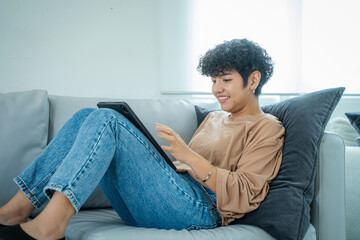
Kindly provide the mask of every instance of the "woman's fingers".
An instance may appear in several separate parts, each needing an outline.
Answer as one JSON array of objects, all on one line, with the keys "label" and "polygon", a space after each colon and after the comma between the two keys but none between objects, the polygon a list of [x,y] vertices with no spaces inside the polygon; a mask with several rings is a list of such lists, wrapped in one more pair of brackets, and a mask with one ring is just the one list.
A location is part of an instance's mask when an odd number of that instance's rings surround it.
[{"label": "woman's fingers", "polygon": [[175,139],[176,141],[177,134],[170,128],[164,125],[156,123],[155,125],[155,129],[159,132],[158,135],[159,137],[164,139],[170,143],[170,144],[174,142]]},{"label": "woman's fingers", "polygon": [[155,129],[160,132],[163,132],[169,135],[171,135],[175,133],[171,128],[165,125],[159,124],[160,123],[155,123]]},{"label": "woman's fingers", "polygon": [[176,172],[186,172],[192,169],[186,164],[182,163],[179,161],[175,161],[173,162],[176,167]]},{"label": "woman's fingers", "polygon": [[171,146],[162,145],[161,148],[166,151],[171,152]]},{"label": "woman's fingers", "polygon": [[182,161],[187,159],[191,153],[190,149],[178,134],[177,134],[170,128],[164,125],[155,123],[155,127],[158,132],[158,136],[161,138],[165,140],[169,143],[169,146],[161,146],[162,149],[171,153],[174,158],[178,160]]},{"label": "woman's fingers", "polygon": [[189,171],[186,169],[176,168],[176,172],[179,173],[183,173]]}]

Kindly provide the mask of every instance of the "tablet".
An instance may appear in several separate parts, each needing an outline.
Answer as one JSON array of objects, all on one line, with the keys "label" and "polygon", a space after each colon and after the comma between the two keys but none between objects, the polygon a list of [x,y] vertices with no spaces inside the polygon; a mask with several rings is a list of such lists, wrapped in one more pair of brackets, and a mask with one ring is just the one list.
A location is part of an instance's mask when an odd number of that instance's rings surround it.
[{"label": "tablet", "polygon": [[98,108],[109,108],[114,110],[120,113],[124,116],[130,121],[134,124],[134,126],[138,128],[153,145],[157,150],[163,157],[168,164],[170,166],[175,170],[177,169],[171,160],[166,154],[159,144],[156,141],[137,116],[126,102],[100,102],[97,104]]}]

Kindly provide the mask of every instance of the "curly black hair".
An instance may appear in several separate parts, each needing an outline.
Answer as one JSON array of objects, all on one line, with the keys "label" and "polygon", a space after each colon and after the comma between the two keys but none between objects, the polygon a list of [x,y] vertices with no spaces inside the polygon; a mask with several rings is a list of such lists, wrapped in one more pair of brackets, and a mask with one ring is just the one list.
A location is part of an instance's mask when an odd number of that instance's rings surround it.
[{"label": "curly black hair", "polygon": [[273,66],[274,64],[271,57],[267,53],[265,49],[261,48],[258,44],[246,39],[234,39],[230,41],[224,41],[224,43],[220,44],[209,50],[200,58],[197,70],[203,75],[213,77],[218,76],[226,71],[236,70],[242,77],[244,81],[244,87],[246,87],[248,83],[248,79],[251,73],[257,70],[261,73],[261,77],[260,82],[255,92],[256,97],[260,94],[263,86],[271,77],[273,73]]}]

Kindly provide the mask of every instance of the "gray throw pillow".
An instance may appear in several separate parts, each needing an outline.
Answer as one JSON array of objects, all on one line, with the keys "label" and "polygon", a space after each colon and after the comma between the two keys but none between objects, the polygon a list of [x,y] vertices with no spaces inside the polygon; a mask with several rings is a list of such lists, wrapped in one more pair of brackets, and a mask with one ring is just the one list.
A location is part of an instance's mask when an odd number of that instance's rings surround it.
[{"label": "gray throw pillow", "polygon": [[[359,135],[360,133],[360,112],[354,112],[352,113],[345,113],[345,114],[349,120],[351,124],[357,132]],[[358,137],[354,140],[357,142],[358,146],[360,146],[360,137]]]},{"label": "gray throw pillow", "polygon": [[[314,183],[316,171],[318,154],[318,147],[324,132],[325,127],[345,88],[334,88],[307,94],[297,97],[285,100],[275,104],[262,107],[262,110],[275,116],[282,122],[286,130],[283,151],[283,157],[282,162],[278,176],[271,182],[269,193],[258,209],[245,215],[244,217],[235,221],[235,223],[254,225],[261,228],[277,239],[284,239],[298,240],[303,239],[310,223],[310,207],[314,194]],[[198,123],[202,122],[201,118],[207,115],[206,110],[196,107]]]},{"label": "gray throw pillow", "polygon": [[345,114],[349,120],[351,124],[358,133],[359,135],[360,133],[360,112],[353,112],[351,113],[345,113]]},{"label": "gray throw pillow", "polygon": [[355,140],[359,135],[353,127],[349,121],[349,120],[344,117],[335,117],[331,119],[326,127],[326,131],[332,132],[338,135],[344,140],[345,146],[357,146],[356,140]]},{"label": "gray throw pillow", "polygon": [[5,93],[0,93],[0,181],[2,190],[0,196],[0,206],[4,205],[19,189],[13,181],[14,178],[34,160],[43,150],[46,147],[48,138],[49,112],[49,105],[47,97],[47,92],[44,90],[32,90],[32,91]]}]

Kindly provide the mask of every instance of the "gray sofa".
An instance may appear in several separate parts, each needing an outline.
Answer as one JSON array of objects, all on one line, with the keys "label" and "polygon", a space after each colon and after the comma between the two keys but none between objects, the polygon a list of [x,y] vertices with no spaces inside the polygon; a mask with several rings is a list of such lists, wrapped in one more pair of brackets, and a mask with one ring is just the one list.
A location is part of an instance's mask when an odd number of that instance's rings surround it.
[{"label": "gray sofa", "polygon": [[[344,111],[338,112],[340,113],[335,112],[326,129],[331,132],[338,134],[344,141],[345,145],[345,202],[346,224],[346,240],[356,240],[360,239],[360,227],[359,229],[360,221],[360,190],[359,186],[360,174],[360,145],[357,144],[355,140],[359,135],[349,121],[345,116]],[[347,105],[354,106],[346,110],[346,112],[352,112],[360,106],[360,98],[358,98],[358,102],[353,102]],[[346,101],[343,101],[338,107],[343,109]]]},{"label": "gray sofa", "polygon": [[[72,240],[79,239],[184,239],[275,239],[259,227],[242,224],[232,225],[209,230],[188,231],[166,230],[139,228],[127,226],[111,208],[100,188],[98,186],[84,206],[83,210],[72,218],[66,230],[66,239]],[[325,132],[319,147],[318,164],[315,181],[314,199],[311,206],[311,223],[303,239],[339,240],[345,238],[344,169],[344,144],[342,138],[335,134]],[[211,109],[219,109],[218,105],[213,99],[201,98],[193,98],[184,100],[174,99],[152,100],[126,100],[147,126],[152,126],[155,121],[171,126],[187,143],[196,129],[196,115],[194,109],[194,104]],[[47,143],[51,140],[69,117],[78,110],[85,107],[95,107],[99,101],[114,101],[119,99],[70,97],[60,96],[48,96],[49,121],[47,132]],[[0,165],[0,173],[13,174],[8,172],[5,165]],[[20,172],[25,165],[16,165],[12,166],[19,166],[16,173]],[[261,101],[262,105],[267,104],[266,99]],[[35,151],[34,155],[39,154]]]}]

